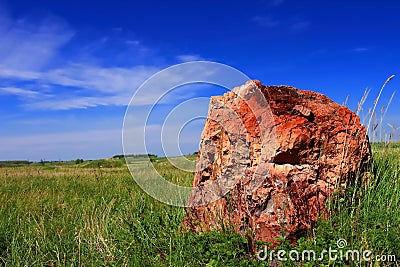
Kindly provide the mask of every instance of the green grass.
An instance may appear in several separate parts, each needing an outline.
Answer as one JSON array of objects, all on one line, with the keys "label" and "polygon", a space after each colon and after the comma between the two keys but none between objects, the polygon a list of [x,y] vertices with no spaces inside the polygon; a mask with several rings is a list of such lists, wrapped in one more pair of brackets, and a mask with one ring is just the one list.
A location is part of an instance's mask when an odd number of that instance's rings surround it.
[{"label": "green grass", "polygon": [[[347,189],[346,194],[337,194],[332,197],[330,202],[331,210],[329,220],[320,220],[316,228],[303,238],[299,242],[298,250],[309,249],[314,249],[320,251],[329,247],[336,248],[336,242],[340,239],[345,239],[348,244],[345,249],[356,249],[362,251],[368,250],[372,251],[374,256],[379,255],[395,255],[397,260],[397,267],[400,262],[400,171],[400,149],[397,143],[393,146],[385,147],[372,145],[374,158],[371,171],[368,175],[368,181],[359,179],[357,184]],[[394,262],[376,262],[376,266],[380,266],[394,264]],[[361,262],[347,262],[351,266],[356,266],[366,264]],[[341,261],[330,262],[331,265],[342,266]],[[329,264],[326,260],[325,264]]]},{"label": "green grass", "polygon": [[[182,231],[182,219],[186,216],[183,208],[169,206],[158,202],[147,195],[137,186],[126,167],[116,164],[116,159],[111,161],[93,161],[90,166],[86,163],[66,165],[31,166],[0,169],[0,265],[9,266],[223,266],[268,266],[268,262],[257,262],[246,237],[235,234],[228,228],[222,232],[214,232],[199,234]],[[361,181],[352,188],[348,188],[346,195],[335,195],[331,200],[331,219],[325,220],[321,219],[313,231],[307,232],[297,245],[292,245],[283,240],[280,249],[313,249],[320,251],[334,245],[339,238],[347,239],[349,248],[370,249],[376,254],[395,254],[400,260],[400,173],[400,147],[396,146],[391,148],[374,147],[374,163],[368,184]],[[162,158],[154,162],[156,168],[171,181],[184,185],[190,185],[193,178],[192,174],[178,170]],[[301,263],[305,266],[320,265],[341,266],[345,264],[339,261],[330,262],[329,261]],[[350,262],[349,265],[362,265],[362,263]],[[287,261],[284,265],[296,265]]]}]

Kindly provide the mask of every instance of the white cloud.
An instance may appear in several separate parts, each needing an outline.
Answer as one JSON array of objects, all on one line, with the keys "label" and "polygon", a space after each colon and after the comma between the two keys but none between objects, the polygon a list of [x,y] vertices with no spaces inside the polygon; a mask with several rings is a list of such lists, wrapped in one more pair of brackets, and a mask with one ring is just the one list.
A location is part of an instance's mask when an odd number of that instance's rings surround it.
[{"label": "white cloud", "polygon": [[[3,87],[2,94],[17,95],[22,102],[21,106],[30,109],[63,110],[111,105],[123,106],[127,105],[136,89],[147,79],[161,69],[157,66],[132,64],[124,67],[112,66],[104,67],[99,63],[76,60],[72,62],[64,59],[61,61],[53,60],[63,57],[62,47],[68,44],[74,34],[72,30],[62,20],[52,17],[45,18],[40,22],[35,22],[27,19],[13,20],[8,16],[0,13],[0,34],[2,38],[0,42],[0,79]],[[155,84],[139,97],[137,104],[153,104],[154,98],[160,96],[166,89],[164,84]],[[134,39],[129,39],[124,42],[131,49],[137,49],[138,53],[145,48],[140,42]],[[199,55],[184,54],[176,57],[182,61],[202,60]],[[169,84],[183,79],[180,73],[163,78]],[[55,64],[55,62],[66,62],[61,64]],[[89,52],[85,49],[85,53]]]},{"label": "white cloud", "polygon": [[367,52],[369,49],[365,47],[358,47],[351,50],[354,52],[358,52],[362,53],[363,52]]},{"label": "white cloud", "polygon": [[107,68],[96,66],[92,66],[80,64],[76,64],[66,67],[50,71],[44,75],[44,80],[54,84],[68,86],[74,86],[91,90],[93,90],[105,93],[114,93],[128,90],[138,86],[146,79],[156,72],[159,68],[148,66],[137,66],[129,68],[121,68],[115,67]]},{"label": "white cloud", "polygon": [[[0,151],[0,160],[19,159],[26,159],[37,161],[42,158],[48,160],[66,160],[80,158],[86,158],[84,159],[109,157],[113,155],[122,153],[122,115],[110,114],[103,112],[93,115],[83,112],[70,112],[66,113],[55,113],[50,116],[43,116],[36,113],[32,116],[24,116],[10,117],[3,120],[3,128],[0,135],[2,141],[2,145]],[[143,126],[136,128],[135,136],[143,132]]]},{"label": "white cloud", "polygon": [[[0,37],[0,77],[3,87],[0,91],[1,95],[8,94],[17,96],[23,101],[22,106],[32,109],[67,109],[91,107],[102,105],[126,105],[135,89],[144,81],[159,69],[153,66],[111,67],[103,67],[99,65],[77,62],[54,66],[55,59],[62,56],[61,48],[70,41],[74,34],[65,22],[58,18],[49,16],[38,22],[25,18],[14,20],[0,9]],[[139,45],[138,41],[128,40],[129,44]]]},{"label": "white cloud", "polygon": [[2,137],[2,147],[0,160],[19,159],[27,159],[37,161],[43,158],[49,160],[56,160],[61,159],[65,160],[74,159],[80,157],[93,158],[110,157],[113,155],[104,153],[121,153],[122,149],[121,140],[121,129],[112,129],[110,130],[96,130],[65,133],[45,134],[11,137]]},{"label": "white cloud", "polygon": [[57,110],[66,110],[80,108],[86,108],[100,106],[104,106],[112,104],[113,105],[122,105],[127,103],[126,100],[123,104],[121,98],[116,98],[114,97],[106,99],[107,98],[93,97],[84,97],[65,99],[61,97],[58,98],[24,104],[25,107],[29,109]]},{"label": "white cloud", "polygon": [[33,98],[41,95],[39,93],[35,91],[24,89],[13,87],[2,87],[4,88],[0,88],[0,94],[9,94],[17,96],[29,98]]},{"label": "white cloud", "polygon": [[126,40],[125,43],[129,45],[136,45],[134,46],[140,45],[140,41],[138,40]]},{"label": "white cloud", "polygon": [[[149,66],[138,66],[130,68],[105,68],[97,66],[91,66],[79,64],[74,64],[66,67],[40,72],[28,72],[12,70],[0,69],[0,77],[15,80],[22,81],[29,84],[28,87],[38,88],[47,88],[40,93],[39,89],[33,90],[9,87],[3,88],[2,93],[14,94],[27,98],[23,106],[35,109],[58,109],[63,110],[67,109],[91,107],[102,105],[127,105],[135,89],[144,81],[158,70],[158,68]],[[32,95],[41,96],[39,100],[32,101]],[[64,87],[69,88],[67,91]]]},{"label": "white cloud", "polygon": [[49,16],[39,22],[32,21],[24,18],[16,20],[12,20],[5,12],[0,12],[0,34],[1,38],[0,45],[0,66],[11,70],[30,71],[37,71],[47,66],[50,60],[54,58],[58,49],[64,45],[73,37],[74,33],[65,22],[58,18]]},{"label": "white cloud", "polygon": [[31,80],[36,80],[40,78],[42,74],[40,72],[32,71],[21,70],[17,69],[13,69],[9,67],[5,67],[0,65],[0,78],[11,79],[19,79],[24,80],[22,79]]},{"label": "white cloud", "polygon": [[[145,81],[159,70],[157,67],[147,66],[137,66],[129,68],[112,67],[108,68],[81,64],[71,64],[65,67],[41,72],[24,72],[0,70],[0,77],[22,81],[33,91],[38,92],[38,98],[34,99],[26,97],[23,106],[29,109],[63,110],[113,105],[124,106],[128,104],[134,93]],[[245,82],[248,78],[237,74],[234,70],[218,64],[214,65],[183,63],[182,68],[173,69],[169,68],[147,83],[145,88],[135,95],[135,101],[132,105],[152,105],[169,90],[180,84],[190,83],[196,81],[219,81],[224,84],[230,89]],[[161,99],[161,103],[172,103],[193,95],[195,91],[200,89],[192,86],[191,90],[172,90]],[[237,80],[232,76],[236,74]]]},{"label": "white cloud", "polygon": [[178,54],[177,59],[182,62],[195,61],[200,61],[205,59],[203,58],[202,57],[198,55],[185,54],[183,55],[179,55]]},{"label": "white cloud", "polygon": [[[37,22],[25,18],[14,20],[9,16],[3,14],[0,9],[0,96],[9,95],[18,97],[17,104],[29,111],[15,109],[14,117],[6,118],[7,132],[2,132],[2,147],[0,157],[36,160],[44,158],[49,160],[83,158],[94,158],[110,156],[114,153],[121,153],[121,130],[117,125],[122,122],[122,115],[111,122],[100,118],[105,114],[100,114],[94,118],[87,113],[90,118],[79,116],[85,112],[74,113],[36,112],[34,110],[66,110],[111,105],[126,106],[137,88],[147,79],[160,70],[161,66],[151,65],[138,65],[137,61],[144,62],[157,62],[150,53],[144,55],[143,51],[149,49],[134,38],[127,38],[114,47],[116,49],[129,47],[125,52],[130,56],[137,50],[137,55],[146,56],[147,60],[138,59],[129,63],[113,60],[114,54],[110,53],[103,58],[92,60],[102,54],[104,47],[72,43],[72,47],[78,44],[82,51],[72,58],[68,58],[64,50],[75,40],[73,31],[60,19],[49,17]],[[132,121],[134,145],[133,154],[140,150],[137,137],[143,134],[144,125],[142,121],[147,113],[140,112],[144,107],[155,103],[172,86],[192,80],[200,80],[206,77],[224,79],[236,86],[242,83],[231,79],[232,75],[221,70],[205,67],[194,67],[186,70],[160,74],[159,78],[147,84],[147,87],[135,96],[134,115],[138,121]],[[190,90],[176,90],[161,99],[160,103],[172,103],[194,93]],[[185,54],[176,57],[182,61],[203,59],[198,55]],[[158,120],[149,130],[148,135],[153,136],[161,128]],[[198,139],[192,144],[189,139],[193,135],[189,130],[184,145],[196,147]],[[149,149],[159,152],[160,142],[151,143]],[[68,114],[68,119],[54,114]],[[5,115],[11,115],[6,105]],[[197,105],[190,108],[198,110]],[[74,132],[67,132],[74,128]]]}]

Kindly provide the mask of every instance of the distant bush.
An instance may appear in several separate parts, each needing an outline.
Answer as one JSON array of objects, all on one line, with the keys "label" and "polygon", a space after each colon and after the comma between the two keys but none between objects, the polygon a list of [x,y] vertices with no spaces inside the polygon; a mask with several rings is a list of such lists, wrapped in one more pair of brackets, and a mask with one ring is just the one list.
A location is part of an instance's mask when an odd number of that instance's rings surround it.
[{"label": "distant bush", "polygon": [[88,161],[85,165],[84,163],[83,167],[88,168],[106,168],[121,167],[125,165],[126,164],[122,161],[118,159],[114,158],[115,159],[103,159]]}]

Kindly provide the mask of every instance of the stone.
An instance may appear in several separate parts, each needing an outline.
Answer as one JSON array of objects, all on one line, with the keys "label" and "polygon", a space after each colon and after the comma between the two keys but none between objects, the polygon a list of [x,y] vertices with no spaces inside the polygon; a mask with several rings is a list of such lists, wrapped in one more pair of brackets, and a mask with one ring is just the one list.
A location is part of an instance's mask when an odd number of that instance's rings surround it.
[{"label": "stone", "polygon": [[360,124],[360,118],[347,108],[334,102],[324,95],[287,86],[264,86],[259,81],[253,80],[226,93],[222,96],[211,97],[208,116],[203,130],[193,183],[193,189],[186,209],[187,215],[183,222],[187,229],[201,232],[220,229],[233,226],[238,233],[247,234],[252,232],[255,240],[260,240],[277,244],[277,238],[285,238],[294,243],[300,233],[315,225],[319,216],[325,214],[327,199],[336,191],[342,193],[346,185],[354,181],[368,167],[371,157],[371,153],[366,128]]}]

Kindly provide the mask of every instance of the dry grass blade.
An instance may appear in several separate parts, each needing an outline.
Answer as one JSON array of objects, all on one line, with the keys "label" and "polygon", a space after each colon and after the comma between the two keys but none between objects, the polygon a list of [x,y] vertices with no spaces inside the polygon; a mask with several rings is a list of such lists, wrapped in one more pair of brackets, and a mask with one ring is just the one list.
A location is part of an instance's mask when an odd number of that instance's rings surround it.
[{"label": "dry grass blade", "polygon": [[377,97],[374,102],[373,108],[367,126],[367,132],[369,133],[371,122],[374,115],[372,114],[375,114],[376,107],[380,99],[382,93],[387,84],[395,77],[395,75],[391,75],[385,82],[381,88]]}]

